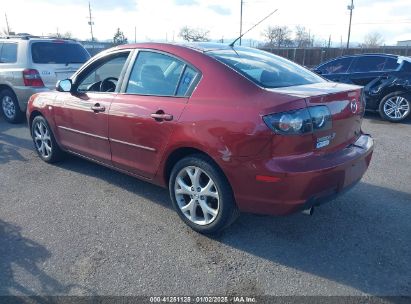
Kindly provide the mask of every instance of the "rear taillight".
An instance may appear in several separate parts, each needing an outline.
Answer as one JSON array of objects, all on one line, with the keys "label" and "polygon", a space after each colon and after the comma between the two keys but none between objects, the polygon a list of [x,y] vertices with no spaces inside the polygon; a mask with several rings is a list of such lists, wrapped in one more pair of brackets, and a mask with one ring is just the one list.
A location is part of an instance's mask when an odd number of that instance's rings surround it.
[{"label": "rear taillight", "polygon": [[23,72],[23,78],[24,84],[25,86],[38,87],[44,87],[44,84],[42,80],[38,71],[34,69],[25,69]]},{"label": "rear taillight", "polygon": [[288,135],[294,135],[311,133],[320,130],[326,130],[332,128],[332,121],[331,114],[327,106],[316,106],[282,113],[272,114],[262,117],[267,126],[277,134]]}]

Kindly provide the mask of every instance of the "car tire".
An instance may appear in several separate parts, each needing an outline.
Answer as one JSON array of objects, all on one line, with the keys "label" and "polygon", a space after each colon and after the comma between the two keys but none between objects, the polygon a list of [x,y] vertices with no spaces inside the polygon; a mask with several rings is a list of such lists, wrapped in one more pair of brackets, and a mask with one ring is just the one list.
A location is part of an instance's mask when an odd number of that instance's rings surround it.
[{"label": "car tire", "polygon": [[216,164],[206,156],[200,154],[196,154],[184,158],[177,162],[172,169],[169,184],[170,195],[174,208],[182,220],[190,227],[197,232],[205,234],[216,234],[233,223],[239,214],[231,188],[224,174]]},{"label": "car tire", "polygon": [[65,153],[61,150],[56,141],[53,133],[49,125],[46,120],[43,116],[39,115],[34,118],[31,125],[31,134],[36,152],[42,160],[48,163],[54,163],[61,160]]},{"label": "car tire", "polygon": [[382,99],[379,105],[379,112],[381,117],[385,120],[392,122],[400,122],[404,120],[410,116],[411,110],[411,94],[407,94],[403,92],[399,91],[398,92],[394,92],[387,95]]},{"label": "car tire", "polygon": [[9,89],[5,89],[0,92],[0,110],[4,119],[10,123],[19,123],[23,121],[24,117],[24,112],[22,112],[18,103],[17,98],[13,91]]}]

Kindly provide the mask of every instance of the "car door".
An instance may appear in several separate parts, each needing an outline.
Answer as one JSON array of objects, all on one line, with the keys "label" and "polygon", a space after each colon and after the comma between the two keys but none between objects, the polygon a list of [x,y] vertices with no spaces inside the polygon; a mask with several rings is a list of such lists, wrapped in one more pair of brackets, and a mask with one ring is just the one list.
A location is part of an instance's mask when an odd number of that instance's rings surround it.
[{"label": "car door", "polygon": [[101,57],[94,61],[81,71],[73,80],[73,89],[71,93],[59,93],[55,101],[54,110],[54,116],[58,134],[61,143],[66,149],[105,163],[111,164],[111,154],[108,136],[108,112],[112,101],[117,94],[117,87],[120,87],[122,73],[125,68],[130,51],[120,51]]},{"label": "car door", "polygon": [[329,81],[337,82],[350,83],[350,80],[348,76],[348,70],[353,61],[353,57],[344,57],[328,62],[323,65],[318,67],[315,72],[321,75],[325,78],[331,80]]},{"label": "car door", "polygon": [[365,86],[373,80],[384,75],[385,75],[384,67],[386,62],[387,58],[386,56],[372,55],[368,55],[364,56],[360,56],[355,59],[349,70],[350,78],[351,82],[356,85]]},{"label": "car door", "polygon": [[121,93],[114,98],[111,105],[109,119],[109,135],[111,146],[113,165],[119,168],[149,179],[153,178],[161,161],[164,150],[194,87],[200,76],[197,70],[180,59],[165,53],[148,50],[144,50],[135,55],[134,64],[130,66]]}]

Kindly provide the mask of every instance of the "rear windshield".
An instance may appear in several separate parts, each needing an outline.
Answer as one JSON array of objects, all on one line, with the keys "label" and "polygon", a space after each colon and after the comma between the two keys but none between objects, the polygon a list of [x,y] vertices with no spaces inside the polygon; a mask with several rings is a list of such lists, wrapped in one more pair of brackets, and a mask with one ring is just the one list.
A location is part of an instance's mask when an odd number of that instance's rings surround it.
[{"label": "rear windshield", "polygon": [[80,45],[76,43],[56,42],[35,42],[31,45],[32,59],[34,63],[43,64],[64,64],[77,63],[81,64],[87,61],[90,57],[87,51]]},{"label": "rear windshield", "polygon": [[276,88],[325,82],[327,81],[312,72],[290,61],[267,52],[249,48],[237,48],[233,49],[229,49],[210,51],[206,53],[219,61],[227,65],[243,75],[255,83],[266,88]]}]

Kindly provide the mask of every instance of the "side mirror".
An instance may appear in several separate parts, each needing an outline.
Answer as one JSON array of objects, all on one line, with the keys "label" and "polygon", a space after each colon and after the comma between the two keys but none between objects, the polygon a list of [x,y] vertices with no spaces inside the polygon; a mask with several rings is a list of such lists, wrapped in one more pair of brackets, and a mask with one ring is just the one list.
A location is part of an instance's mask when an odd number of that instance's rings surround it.
[{"label": "side mirror", "polygon": [[70,79],[65,79],[57,82],[56,86],[56,90],[60,92],[71,92],[72,88],[72,80]]}]

